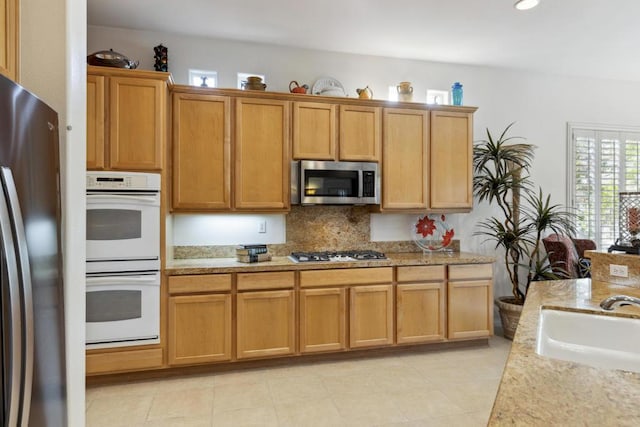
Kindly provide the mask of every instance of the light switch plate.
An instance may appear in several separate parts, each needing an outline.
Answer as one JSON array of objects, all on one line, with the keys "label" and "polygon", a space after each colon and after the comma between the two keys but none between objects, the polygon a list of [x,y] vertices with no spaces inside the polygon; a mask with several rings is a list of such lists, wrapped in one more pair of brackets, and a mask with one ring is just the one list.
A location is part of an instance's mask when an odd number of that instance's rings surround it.
[{"label": "light switch plate", "polygon": [[624,277],[628,277],[628,267],[625,265],[610,264],[610,274],[611,276]]}]

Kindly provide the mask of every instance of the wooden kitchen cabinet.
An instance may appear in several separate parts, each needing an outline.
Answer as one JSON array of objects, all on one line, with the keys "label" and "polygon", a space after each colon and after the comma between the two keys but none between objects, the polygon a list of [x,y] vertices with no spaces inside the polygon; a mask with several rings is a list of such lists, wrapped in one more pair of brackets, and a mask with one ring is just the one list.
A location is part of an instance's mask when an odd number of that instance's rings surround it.
[{"label": "wooden kitchen cabinet", "polygon": [[393,285],[355,286],[350,288],[350,348],[358,348],[388,345],[392,344],[394,339],[393,326]]},{"label": "wooden kitchen cabinet", "polygon": [[440,341],[445,340],[445,326],[446,312],[445,308],[446,274],[446,268],[443,264],[435,266],[410,266],[397,268],[396,324],[397,344],[403,344]]},{"label": "wooden kitchen cabinet", "polygon": [[173,276],[169,278],[168,343],[168,363],[173,366],[225,361],[231,360],[232,352],[231,338],[232,328],[232,313],[231,274],[216,274],[214,275],[201,275]]},{"label": "wooden kitchen cabinet", "polygon": [[0,0],[0,73],[13,80],[18,82],[19,34],[19,0]]},{"label": "wooden kitchen cabinet", "polygon": [[293,122],[292,151],[293,159],[300,160],[336,160],[336,149],[337,135],[336,124],[337,118],[336,114],[337,108],[336,104],[312,102],[293,102],[293,114],[292,118]]},{"label": "wooden kitchen cabinet", "polygon": [[106,120],[105,107],[105,77],[103,76],[89,74],[87,77],[87,136],[86,147],[87,169],[96,169],[100,170],[105,168],[105,126]]},{"label": "wooden kitchen cabinet", "polygon": [[472,195],[473,159],[473,113],[447,111],[431,111],[430,160],[429,164],[430,172],[430,209],[440,209],[470,210],[473,205]]},{"label": "wooden kitchen cabinet", "polygon": [[230,134],[231,130],[230,97],[180,92],[173,92],[172,97],[172,105],[173,137],[172,141],[173,163],[173,180],[172,207],[176,210],[229,210],[231,206],[231,162],[230,158],[231,144]]},{"label": "wooden kitchen cabinet", "polygon": [[261,211],[288,211],[290,204],[290,168],[289,115],[290,101],[238,97],[236,103],[234,151],[235,155],[235,206],[236,210]]},{"label": "wooden kitchen cabinet", "polygon": [[[164,167],[164,152],[167,129],[167,84],[171,79],[168,73],[88,66],[88,76],[101,76],[105,79],[102,84],[94,82],[92,77],[87,82],[88,104],[95,105],[89,109],[87,131],[87,169],[159,171]],[[101,96],[105,106],[102,115],[96,104]],[[104,136],[97,135],[101,128],[105,130]],[[100,138],[104,140],[104,147],[100,147]],[[97,93],[101,88],[103,93]],[[99,162],[102,155],[103,161]]]},{"label": "wooden kitchen cabinet", "polygon": [[340,351],[346,349],[346,290],[342,288],[323,288],[321,289],[303,289],[299,290],[300,322],[300,352],[307,353],[325,351]]},{"label": "wooden kitchen cabinet", "polygon": [[381,155],[381,107],[376,107],[349,105],[340,105],[340,112],[339,135],[339,160],[348,161],[362,161],[379,162]]},{"label": "wooden kitchen cabinet", "polygon": [[429,111],[406,109],[385,108],[383,112],[382,172],[382,210],[408,210],[415,209],[423,211],[428,207],[429,175],[428,161],[429,139]]},{"label": "wooden kitchen cabinet", "polygon": [[294,160],[330,160],[379,162],[381,155],[381,107],[354,105],[343,105],[332,103],[310,102],[293,102],[293,143],[292,154]]},{"label": "wooden kitchen cabinet", "polygon": [[469,264],[467,265],[451,265],[447,268],[449,273],[448,284],[448,302],[447,306],[448,316],[448,339],[463,339],[489,337],[493,334],[493,271],[492,264]]},{"label": "wooden kitchen cabinet", "polygon": [[294,272],[262,272],[260,273],[238,273],[236,279],[238,292],[236,297],[237,307],[237,314],[236,358],[243,359],[287,355],[294,354],[296,350],[295,339],[296,330],[295,323],[295,309]]}]

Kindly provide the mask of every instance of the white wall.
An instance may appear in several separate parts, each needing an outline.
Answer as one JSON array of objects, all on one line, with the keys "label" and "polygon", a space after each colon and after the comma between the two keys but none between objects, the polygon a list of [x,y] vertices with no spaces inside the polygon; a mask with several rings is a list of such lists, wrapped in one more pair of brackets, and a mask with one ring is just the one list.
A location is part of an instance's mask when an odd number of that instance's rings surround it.
[{"label": "white wall", "polygon": [[[62,231],[66,350],[68,427],[84,426],[85,396],[84,376],[85,304],[84,287],[85,265],[85,184],[86,144],[85,140],[86,112],[86,62],[85,58],[86,34],[86,0],[34,0],[21,3],[20,18],[20,81],[22,85],[37,95],[59,113],[62,211]],[[67,125],[71,126],[73,130],[67,130]]]},{"label": "white wall", "polygon": [[[475,139],[485,139],[485,128],[489,128],[495,136],[511,122],[516,122],[512,134],[526,137],[529,142],[538,146],[532,174],[534,181],[552,195],[554,203],[566,203],[566,125],[567,121],[604,123],[634,126],[640,125],[637,102],[640,97],[640,83],[568,77],[488,67],[470,66],[337,53],[261,44],[189,37],[180,35],[99,27],[88,27],[88,53],[111,48],[133,59],[140,60],[141,68],[153,69],[153,46],[161,43],[168,47],[169,69],[177,83],[186,84],[189,68],[218,71],[220,87],[235,87],[236,72],[253,72],[266,74],[267,90],[286,91],[291,80],[312,85],[319,76],[331,76],[341,81],[350,96],[356,97],[355,89],[367,85],[373,90],[374,98],[386,99],[389,86],[402,81],[413,81],[414,100],[424,99],[427,89],[448,89],[454,81],[460,81],[464,86],[464,104],[478,106],[474,125]],[[491,214],[493,208],[481,204],[470,214],[452,215],[450,219],[465,251],[494,254],[493,245],[483,242],[483,238],[473,236],[475,223]],[[405,219],[372,220],[373,234],[392,238],[385,227],[397,227]],[[498,264],[496,295],[511,294]]]}]

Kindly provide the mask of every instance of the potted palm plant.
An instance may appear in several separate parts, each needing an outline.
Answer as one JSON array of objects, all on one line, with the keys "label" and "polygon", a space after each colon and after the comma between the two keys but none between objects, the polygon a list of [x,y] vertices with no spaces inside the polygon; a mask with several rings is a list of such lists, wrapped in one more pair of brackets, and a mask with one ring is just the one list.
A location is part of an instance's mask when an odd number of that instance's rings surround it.
[{"label": "potted palm plant", "polygon": [[550,196],[543,193],[542,188],[534,189],[529,175],[529,171],[534,157],[534,146],[523,142],[524,138],[507,136],[512,124],[511,122],[496,140],[487,129],[487,139],[479,141],[474,145],[474,169],[473,188],[474,194],[480,202],[485,201],[497,207],[498,214],[479,222],[479,230],[474,234],[486,236],[487,240],[495,242],[495,247],[504,250],[502,261],[505,266],[511,283],[512,295],[500,297],[496,299],[506,339],[512,339],[531,282],[535,280],[552,280],[560,278],[554,274],[548,261],[548,256],[543,249],[542,238],[552,232],[571,236],[575,234],[573,214],[561,206],[550,202]]}]

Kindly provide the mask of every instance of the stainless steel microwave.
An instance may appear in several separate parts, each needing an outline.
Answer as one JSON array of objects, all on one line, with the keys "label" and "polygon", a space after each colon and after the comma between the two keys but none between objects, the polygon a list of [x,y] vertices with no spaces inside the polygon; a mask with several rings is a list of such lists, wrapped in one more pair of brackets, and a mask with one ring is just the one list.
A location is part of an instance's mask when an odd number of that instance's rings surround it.
[{"label": "stainless steel microwave", "polygon": [[301,160],[292,162],[291,169],[291,204],[311,205],[315,204],[354,205],[380,204],[380,180],[377,163],[367,162],[321,161]]}]

